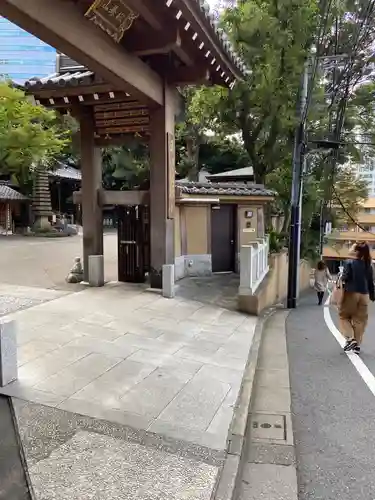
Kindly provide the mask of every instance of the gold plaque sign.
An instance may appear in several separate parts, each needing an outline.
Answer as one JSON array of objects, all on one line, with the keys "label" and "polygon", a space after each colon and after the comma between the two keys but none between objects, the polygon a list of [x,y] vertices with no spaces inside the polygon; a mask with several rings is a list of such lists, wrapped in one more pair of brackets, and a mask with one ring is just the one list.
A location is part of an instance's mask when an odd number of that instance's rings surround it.
[{"label": "gold plaque sign", "polygon": [[167,146],[168,150],[167,153],[168,169],[167,168],[168,175],[168,194],[167,207],[168,211],[167,216],[170,219],[174,219],[175,209],[175,139],[173,134],[169,133],[167,135]]},{"label": "gold plaque sign", "polygon": [[88,10],[85,15],[88,19],[98,26],[118,43],[120,42],[123,37],[125,32],[131,27],[134,21],[138,16],[138,14],[132,11],[126,4],[124,0],[95,0],[94,2]]}]

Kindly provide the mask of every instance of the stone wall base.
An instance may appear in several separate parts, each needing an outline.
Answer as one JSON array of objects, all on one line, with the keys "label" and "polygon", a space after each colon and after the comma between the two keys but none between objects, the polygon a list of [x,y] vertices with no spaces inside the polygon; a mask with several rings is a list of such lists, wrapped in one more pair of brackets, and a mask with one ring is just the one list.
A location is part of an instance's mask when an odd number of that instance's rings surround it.
[{"label": "stone wall base", "polygon": [[[270,268],[268,273],[253,295],[250,291],[240,289],[238,297],[238,309],[243,312],[253,315],[259,315],[263,310],[276,304],[284,302],[287,296],[288,262],[288,253],[285,251],[278,254],[271,254],[269,260]],[[310,287],[310,277],[312,268],[309,262],[302,260],[300,263],[299,278],[299,291],[302,292]]]},{"label": "stone wall base", "polygon": [[212,258],[211,254],[202,254],[198,255],[190,255],[180,256],[175,258],[175,280],[177,281],[185,277],[189,277],[210,276],[212,273]]}]

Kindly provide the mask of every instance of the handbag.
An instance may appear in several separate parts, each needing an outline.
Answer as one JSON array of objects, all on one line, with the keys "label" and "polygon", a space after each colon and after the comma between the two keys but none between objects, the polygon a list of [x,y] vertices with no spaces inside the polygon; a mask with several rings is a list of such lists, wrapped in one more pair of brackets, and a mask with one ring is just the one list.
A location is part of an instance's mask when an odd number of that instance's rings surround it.
[{"label": "handbag", "polygon": [[339,307],[341,304],[343,300],[344,294],[344,284],[341,276],[339,276],[334,284],[334,285],[330,300],[330,305],[335,305]]}]

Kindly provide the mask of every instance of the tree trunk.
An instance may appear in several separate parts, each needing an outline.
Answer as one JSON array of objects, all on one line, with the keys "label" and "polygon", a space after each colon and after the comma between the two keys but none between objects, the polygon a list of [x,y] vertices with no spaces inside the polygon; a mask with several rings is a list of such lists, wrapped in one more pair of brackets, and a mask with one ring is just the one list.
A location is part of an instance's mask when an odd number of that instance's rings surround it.
[{"label": "tree trunk", "polygon": [[254,173],[254,179],[256,184],[265,185],[266,177],[266,175],[262,172],[257,172],[253,165]]},{"label": "tree trunk", "polygon": [[290,207],[288,206],[289,207],[284,207],[284,219],[282,228],[281,232],[284,233],[286,233],[289,229],[291,216]]},{"label": "tree trunk", "polygon": [[245,148],[248,154],[252,168],[253,168],[255,184],[259,184],[264,185],[266,180],[266,174],[267,170],[265,165],[259,161],[259,158],[255,150],[253,141],[250,139],[243,133],[242,135],[244,143]]},{"label": "tree trunk", "polygon": [[196,182],[199,180],[199,143],[197,139],[192,137],[186,139],[187,156],[189,163],[191,166],[187,176],[189,180]]}]

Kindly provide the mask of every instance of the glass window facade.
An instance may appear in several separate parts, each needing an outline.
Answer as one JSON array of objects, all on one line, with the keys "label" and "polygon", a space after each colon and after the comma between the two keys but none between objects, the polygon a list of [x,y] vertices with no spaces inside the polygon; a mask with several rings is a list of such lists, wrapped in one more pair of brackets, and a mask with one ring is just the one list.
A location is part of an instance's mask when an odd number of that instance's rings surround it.
[{"label": "glass window facade", "polygon": [[41,78],[49,75],[55,72],[56,64],[56,50],[32,35],[26,32],[6,19],[0,17],[0,76],[3,78],[9,78],[16,82],[21,83],[33,77]]}]

